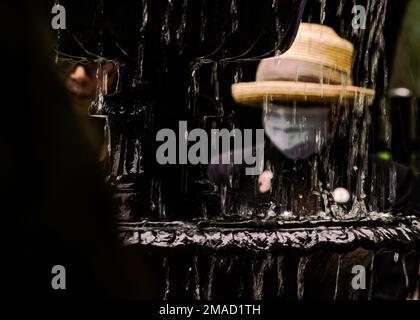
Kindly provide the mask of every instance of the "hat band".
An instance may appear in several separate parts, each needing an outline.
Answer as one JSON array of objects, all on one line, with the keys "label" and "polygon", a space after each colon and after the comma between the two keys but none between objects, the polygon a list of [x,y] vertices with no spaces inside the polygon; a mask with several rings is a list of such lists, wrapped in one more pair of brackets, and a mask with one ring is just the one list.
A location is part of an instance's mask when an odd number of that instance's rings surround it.
[{"label": "hat band", "polygon": [[327,84],[336,85],[352,85],[352,80],[346,72],[319,63],[297,60],[298,59],[278,57],[276,60],[268,60],[266,62],[261,64],[257,72],[256,81],[285,81],[306,82]]}]

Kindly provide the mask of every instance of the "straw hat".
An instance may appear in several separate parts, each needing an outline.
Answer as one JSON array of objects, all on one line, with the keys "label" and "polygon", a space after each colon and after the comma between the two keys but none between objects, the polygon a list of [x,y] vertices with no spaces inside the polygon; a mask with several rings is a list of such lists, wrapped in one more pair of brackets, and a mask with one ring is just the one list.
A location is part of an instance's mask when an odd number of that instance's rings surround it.
[{"label": "straw hat", "polygon": [[370,104],[374,98],[375,90],[353,86],[351,72],[354,50],[352,43],[338,36],[332,28],[323,25],[302,23],[300,27],[295,41],[289,50],[282,55],[262,60],[258,68],[255,82],[236,83],[232,85],[232,94],[235,101],[241,104],[255,106],[261,106],[265,99],[279,102],[296,101],[319,102],[341,102],[346,101],[350,103],[362,100]]}]

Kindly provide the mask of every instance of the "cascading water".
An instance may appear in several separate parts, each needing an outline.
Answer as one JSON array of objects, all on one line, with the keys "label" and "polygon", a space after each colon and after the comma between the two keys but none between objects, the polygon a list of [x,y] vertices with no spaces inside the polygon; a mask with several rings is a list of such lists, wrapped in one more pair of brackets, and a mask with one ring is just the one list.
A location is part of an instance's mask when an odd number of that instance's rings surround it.
[{"label": "cascading water", "polygon": [[[218,185],[208,177],[206,165],[181,165],[161,167],[154,163],[155,133],[162,128],[176,128],[178,120],[188,120],[188,131],[199,127],[209,133],[211,129],[262,128],[262,112],[241,109],[232,102],[230,84],[254,80],[256,67],[260,59],[281,54],[288,49],[295,34],[304,1],[267,0],[252,4],[242,0],[168,0],[160,1],[138,0],[135,13],[127,25],[114,26],[113,33],[106,29],[104,23],[98,23],[98,36],[93,43],[85,43],[72,51],[94,54],[101,66],[103,61],[114,60],[119,73],[117,94],[110,95],[102,89],[107,82],[106,75],[99,81],[96,100],[91,109],[92,116],[106,116],[109,135],[107,178],[115,191],[120,214],[122,239],[125,244],[176,249],[185,246],[198,246],[212,251],[211,258],[204,252],[193,252],[182,289],[186,297],[194,299],[211,299],[221,295],[220,282],[226,272],[232,277],[231,295],[259,299],[294,295],[298,299],[306,298],[305,278],[311,268],[312,253],[321,244],[334,250],[340,249],[332,275],[331,289],[327,296],[333,299],[347,298],[341,282],[346,279],[352,257],[346,252],[366,242],[378,250],[387,240],[400,245],[405,285],[409,283],[405,264],[405,256],[419,237],[419,224],[406,216],[394,221],[389,213],[397,199],[395,165],[388,169],[388,186],[379,177],[383,172],[369,161],[372,130],[371,111],[363,99],[333,110],[336,115],[345,114],[336,129],[339,143],[328,145],[322,153],[306,162],[281,160],[268,149],[263,167],[275,176],[269,195],[259,194],[257,187],[242,193],[241,185],[259,186],[256,179],[250,182],[233,170],[229,172],[227,182]],[[376,104],[383,118],[387,117],[385,93],[388,87],[385,28],[389,0],[367,0],[365,4],[369,28],[354,30],[351,25],[352,1],[341,0],[330,8],[326,0],[308,3],[304,20],[328,25],[333,23],[337,32],[356,46],[354,76],[356,83],[378,91]],[[162,258],[164,283],[162,298],[170,299],[174,288],[175,259],[173,255]],[[95,18],[102,20],[112,12],[110,1],[98,1]],[[351,200],[344,204],[334,201],[333,192],[340,187],[350,191]],[[371,261],[370,298],[374,293],[374,253]],[[231,255],[242,251],[263,256],[237,259]],[[73,53],[59,46],[61,60]],[[299,255],[291,258],[287,250],[299,250]],[[266,111],[270,108],[268,100],[264,107]],[[99,66],[97,76],[103,75]],[[345,156],[337,159],[338,152]],[[388,143],[392,136],[387,132]],[[233,271],[242,269],[236,276]],[[59,33],[59,43],[64,41]],[[296,280],[287,280],[290,275]]]}]

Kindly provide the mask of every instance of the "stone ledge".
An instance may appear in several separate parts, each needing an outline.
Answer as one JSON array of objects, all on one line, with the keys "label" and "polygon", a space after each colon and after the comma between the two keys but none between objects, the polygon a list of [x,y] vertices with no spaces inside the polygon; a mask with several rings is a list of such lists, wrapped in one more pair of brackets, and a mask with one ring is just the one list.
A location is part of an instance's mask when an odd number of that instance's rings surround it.
[{"label": "stone ledge", "polygon": [[193,247],[222,251],[250,251],[254,253],[280,251],[286,249],[296,249],[308,251],[321,247],[325,247],[337,251],[347,251],[356,247],[363,247],[367,249],[392,248],[399,251],[414,250],[420,246],[420,219],[413,217],[386,217],[376,219],[366,219],[355,221],[339,221],[335,220],[325,221],[255,221],[233,222],[209,221],[187,222],[152,222],[148,221],[120,223],[118,227],[123,245],[138,245],[162,248]]}]

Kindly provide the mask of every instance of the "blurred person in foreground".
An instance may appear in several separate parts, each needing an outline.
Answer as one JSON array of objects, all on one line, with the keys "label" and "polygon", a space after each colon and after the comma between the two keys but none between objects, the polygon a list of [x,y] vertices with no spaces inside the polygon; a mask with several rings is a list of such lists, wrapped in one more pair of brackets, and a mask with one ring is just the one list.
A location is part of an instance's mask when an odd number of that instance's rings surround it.
[{"label": "blurred person in foreground", "polygon": [[[103,177],[94,155],[85,138],[85,133],[76,116],[68,95],[56,73],[51,43],[48,38],[51,31],[48,27],[50,8],[42,1],[34,2],[22,1],[17,4],[7,1],[0,4],[0,26],[1,40],[5,45],[2,49],[2,71],[8,82],[2,94],[2,122],[0,138],[1,194],[2,198],[1,207],[3,229],[1,279],[2,289],[6,297],[47,298],[112,298],[132,297],[130,287],[132,279],[128,279],[118,243],[110,196],[104,184]],[[66,271],[66,290],[53,290],[51,283],[53,278],[52,269],[55,265],[64,266]],[[137,271],[137,279],[145,288],[141,293],[137,290],[135,298],[149,297],[153,291],[151,286],[149,292],[142,268]]]}]

